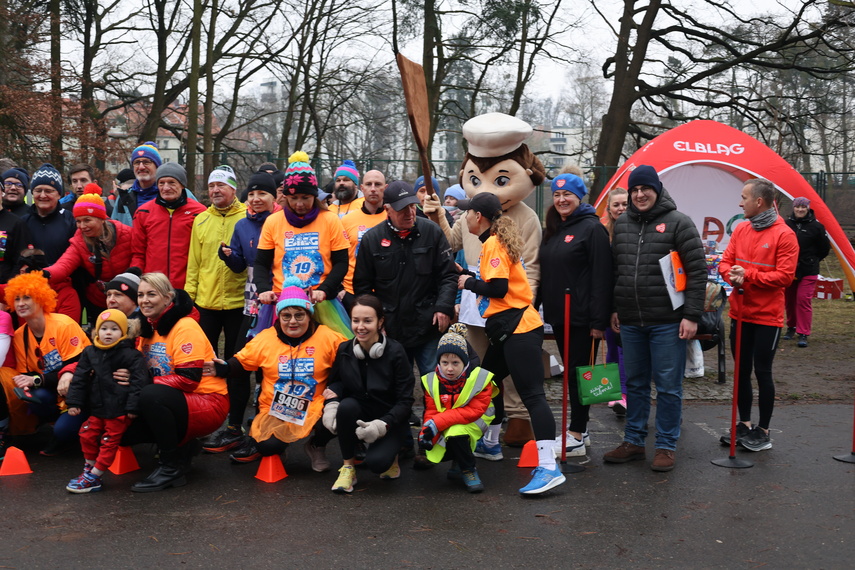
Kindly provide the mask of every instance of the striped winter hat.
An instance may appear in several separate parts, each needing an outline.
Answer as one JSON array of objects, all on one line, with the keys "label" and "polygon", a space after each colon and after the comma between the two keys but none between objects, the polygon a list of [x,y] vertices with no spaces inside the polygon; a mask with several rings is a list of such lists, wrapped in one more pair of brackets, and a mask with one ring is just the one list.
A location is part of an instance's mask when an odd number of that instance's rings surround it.
[{"label": "striped winter hat", "polygon": [[284,189],[286,194],[290,195],[299,194],[306,194],[314,196],[318,196],[318,189],[317,178],[314,170],[309,163],[309,158],[308,154],[302,151],[298,151],[289,156],[289,163],[285,173]]},{"label": "striped winter hat", "polygon": [[[94,184],[88,184],[84,190],[84,194],[78,197],[73,207],[73,215],[76,219],[78,217],[89,216],[102,219],[108,219],[105,203],[98,193],[93,192],[94,189],[101,190]],[[95,186],[95,189],[90,187]]]},{"label": "striped winter hat", "polygon": [[345,176],[351,179],[355,184],[359,185],[359,178],[360,174],[356,167],[355,163],[351,160],[346,160],[335,170],[334,178],[338,178],[340,176]]},{"label": "striped winter hat", "polygon": [[465,366],[469,366],[469,358],[466,338],[467,328],[463,323],[454,323],[449,329],[440,339],[437,348],[436,358],[438,363],[443,354],[455,354],[462,360]]},{"label": "striped winter hat", "polygon": [[36,170],[31,179],[30,190],[34,189],[38,186],[45,185],[51,186],[58,191],[60,195],[64,194],[64,190],[63,186],[62,177],[58,170],[49,163],[45,163]]},{"label": "striped winter hat", "polygon": [[301,288],[301,282],[293,276],[286,279],[283,283],[283,287],[276,305],[276,312],[277,316],[284,308],[291,306],[302,308],[312,314],[314,310],[313,306],[305,290]]},{"label": "striped winter hat", "polygon": [[161,166],[162,162],[162,159],[159,153],[157,144],[151,141],[147,141],[135,148],[132,152],[129,161],[132,166],[135,159],[146,158],[154,162],[157,167]]}]

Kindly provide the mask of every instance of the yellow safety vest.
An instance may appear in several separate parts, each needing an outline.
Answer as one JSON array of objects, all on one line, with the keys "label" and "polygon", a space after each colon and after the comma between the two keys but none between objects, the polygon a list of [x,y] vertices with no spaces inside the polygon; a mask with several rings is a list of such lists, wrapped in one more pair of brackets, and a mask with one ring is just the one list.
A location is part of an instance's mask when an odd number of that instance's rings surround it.
[{"label": "yellow safety vest", "polygon": [[[427,451],[426,455],[431,462],[438,463],[442,460],[445,454],[445,441],[446,437],[465,435],[469,436],[471,448],[474,451],[477,442],[486,431],[488,426],[495,416],[495,409],[491,401],[490,405],[482,416],[474,422],[467,424],[451,426],[442,433],[431,450]],[[492,386],[491,399],[499,395],[499,389],[492,381],[493,373],[478,367],[471,371],[460,394],[451,408],[462,408],[469,404],[473,398],[489,386]],[[446,408],[442,405],[439,387],[439,380],[434,371],[421,378],[424,390],[428,397],[432,398],[438,411],[443,412]]]}]

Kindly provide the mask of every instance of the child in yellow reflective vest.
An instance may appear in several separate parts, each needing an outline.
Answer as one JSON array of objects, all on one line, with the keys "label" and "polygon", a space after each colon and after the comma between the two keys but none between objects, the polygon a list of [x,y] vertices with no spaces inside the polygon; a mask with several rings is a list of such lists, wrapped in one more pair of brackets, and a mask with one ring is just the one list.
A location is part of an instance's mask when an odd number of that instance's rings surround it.
[{"label": "child in yellow reflective vest", "polygon": [[467,349],[465,324],[454,324],[438,343],[436,370],[422,377],[425,399],[424,423],[419,436],[419,446],[426,450],[426,457],[435,464],[450,459],[453,463],[447,475],[450,480],[462,480],[470,494],[485,490],[475,467],[474,450],[477,442],[483,435],[495,414],[492,398],[498,394],[498,389],[492,380],[493,374],[479,367],[474,368],[467,377],[465,373],[469,360]]}]

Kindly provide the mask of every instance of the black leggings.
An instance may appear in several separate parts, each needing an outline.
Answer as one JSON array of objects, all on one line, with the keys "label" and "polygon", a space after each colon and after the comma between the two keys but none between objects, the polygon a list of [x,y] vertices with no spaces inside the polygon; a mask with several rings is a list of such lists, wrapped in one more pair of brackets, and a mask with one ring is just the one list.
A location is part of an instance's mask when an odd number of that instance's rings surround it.
[{"label": "black leggings", "polygon": [[[570,419],[567,427],[568,431],[583,433],[587,430],[590,406],[581,404],[578,392],[578,380],[576,374],[576,368],[580,366],[588,366],[591,360],[592,340],[589,328],[585,327],[570,327],[569,356],[567,356],[568,376],[568,393],[570,412]],[[563,363],[564,356],[564,329],[553,324],[553,331]],[[598,349],[600,341],[595,341],[594,346],[594,355]]]},{"label": "black leggings", "polygon": [[[246,408],[250,400],[252,389],[251,372],[243,372],[227,376],[227,386],[230,403],[228,419],[228,425],[238,427],[242,425],[245,417]],[[246,335],[255,317],[244,315],[237,337],[236,343],[233,348],[235,354],[246,345],[249,340]],[[260,386],[263,376],[259,369],[256,373],[256,381]]]},{"label": "black leggings", "polygon": [[[374,473],[382,473],[388,470],[394,462],[405,441],[406,435],[410,433],[409,425],[399,426],[390,425],[385,436],[368,445],[365,458],[363,464]],[[369,421],[377,418],[372,418],[365,414],[360,403],[354,398],[343,398],[340,403],[336,417],[337,429],[342,457],[345,461],[354,458],[358,439],[355,433],[357,420]]]},{"label": "black leggings", "polygon": [[[743,322],[742,326],[739,371],[738,404],[740,421],[747,422],[751,421],[751,409],[753,401],[751,378],[752,367],[757,381],[758,394],[759,420],[758,424],[761,428],[768,429],[774,407],[775,387],[772,375],[772,366],[780,335],[781,329],[777,327]],[[730,335],[732,353],[735,358],[736,338],[736,322],[732,320]]]},{"label": "black leggings", "polygon": [[[529,332],[510,335],[503,343],[489,345],[481,366],[494,374],[495,378],[503,379],[510,374],[515,387],[530,416],[535,439],[539,441],[544,440],[555,439],[555,419],[547,402],[543,386],[544,375],[541,355],[543,340],[543,326]],[[492,425],[497,425],[502,422],[504,415],[503,388],[499,382],[500,394],[492,400],[496,411]]]},{"label": "black leggings", "polygon": [[460,435],[446,438],[446,451],[442,461],[452,460],[456,463],[462,471],[473,471],[476,466],[475,458],[471,448],[470,439],[469,435]]},{"label": "black leggings", "polygon": [[244,319],[243,308],[224,310],[213,310],[197,307],[200,314],[199,324],[212,346],[216,354],[218,352],[219,338],[222,330],[225,335],[224,348],[222,359],[227,360],[234,355],[239,336]]},{"label": "black leggings", "polygon": [[160,384],[151,384],[142,389],[139,402],[140,416],[130,425],[123,438],[122,445],[132,445],[140,443],[156,443],[160,451],[168,453],[176,451],[188,428],[188,409],[184,392],[175,388]]}]

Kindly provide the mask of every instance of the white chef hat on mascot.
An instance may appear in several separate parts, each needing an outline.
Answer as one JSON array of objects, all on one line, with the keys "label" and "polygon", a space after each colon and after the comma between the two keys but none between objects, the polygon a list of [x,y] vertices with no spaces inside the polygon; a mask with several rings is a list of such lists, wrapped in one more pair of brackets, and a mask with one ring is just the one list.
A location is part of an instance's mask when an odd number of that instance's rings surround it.
[{"label": "white chef hat on mascot", "polygon": [[487,113],[469,119],[463,126],[462,130],[464,138],[468,141],[468,152],[472,155],[478,157],[499,157],[512,152],[520,147],[533,131],[532,127],[524,121],[515,117],[501,113]]}]

